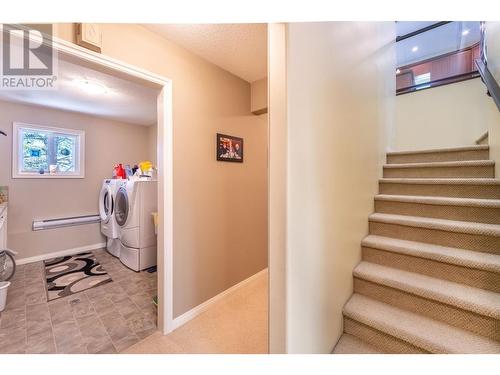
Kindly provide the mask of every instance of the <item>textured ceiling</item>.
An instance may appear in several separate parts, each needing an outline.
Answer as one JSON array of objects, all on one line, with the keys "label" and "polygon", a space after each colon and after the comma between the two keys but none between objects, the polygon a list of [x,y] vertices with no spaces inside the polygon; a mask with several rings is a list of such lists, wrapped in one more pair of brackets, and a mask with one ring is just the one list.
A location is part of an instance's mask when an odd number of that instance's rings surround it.
[{"label": "textured ceiling", "polygon": [[[157,103],[158,90],[140,84],[75,64],[59,58],[57,73],[57,90],[25,90],[21,91],[11,90],[0,90],[0,100],[37,105],[63,110],[77,112],[123,122],[146,126],[156,123]],[[107,87],[107,93],[89,94],[75,84],[75,80],[83,79],[101,83]]]},{"label": "textured ceiling", "polygon": [[154,32],[187,49],[210,62],[249,82],[253,82],[267,76],[267,24],[149,24],[144,26]]}]

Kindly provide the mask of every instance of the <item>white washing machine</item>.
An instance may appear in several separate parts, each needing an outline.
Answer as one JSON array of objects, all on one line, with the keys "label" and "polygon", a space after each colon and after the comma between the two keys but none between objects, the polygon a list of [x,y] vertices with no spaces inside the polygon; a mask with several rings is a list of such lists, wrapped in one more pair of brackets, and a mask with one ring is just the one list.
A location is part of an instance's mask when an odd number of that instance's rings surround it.
[{"label": "white washing machine", "polygon": [[99,211],[101,219],[101,232],[107,237],[107,249],[109,253],[119,258],[120,249],[118,236],[119,234],[119,227],[116,221],[114,213],[115,209],[115,198],[118,187],[122,184],[121,180],[111,179],[105,179],[102,186],[99,197]]},{"label": "white washing machine", "polygon": [[119,227],[118,235],[120,242],[120,259],[123,264],[136,271],[147,269],[157,264],[157,241],[152,214],[157,211],[157,181],[130,181],[126,180],[117,190],[115,202],[115,215],[116,221]]}]

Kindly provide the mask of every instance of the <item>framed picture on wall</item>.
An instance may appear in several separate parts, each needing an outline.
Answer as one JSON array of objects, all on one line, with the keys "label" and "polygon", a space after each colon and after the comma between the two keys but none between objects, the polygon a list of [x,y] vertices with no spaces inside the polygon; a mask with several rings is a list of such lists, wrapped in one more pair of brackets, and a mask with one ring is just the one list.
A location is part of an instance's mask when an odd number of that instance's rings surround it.
[{"label": "framed picture on wall", "polygon": [[244,158],[243,138],[236,137],[217,133],[216,137],[217,159],[218,161],[237,162],[242,163]]}]

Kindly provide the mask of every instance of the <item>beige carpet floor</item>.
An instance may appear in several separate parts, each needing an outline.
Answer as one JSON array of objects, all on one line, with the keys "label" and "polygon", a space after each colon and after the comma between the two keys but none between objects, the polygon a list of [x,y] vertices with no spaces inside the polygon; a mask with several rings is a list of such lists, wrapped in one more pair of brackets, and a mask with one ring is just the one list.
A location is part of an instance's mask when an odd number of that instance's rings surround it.
[{"label": "beige carpet floor", "polygon": [[178,354],[183,353],[240,354],[263,354],[268,353],[268,276],[266,272],[246,285],[220,300],[206,311],[168,335],[163,335],[157,332],[127,349],[122,353],[129,354]]},{"label": "beige carpet floor", "polygon": [[458,148],[388,153],[379,193],[375,198],[375,212],[369,216],[369,234],[362,242],[362,260],[354,269],[354,293],[344,307],[344,332],[333,353],[364,353],[377,351],[383,353],[496,353],[500,353],[500,179],[494,179],[494,161],[489,159],[489,146],[483,145]]}]

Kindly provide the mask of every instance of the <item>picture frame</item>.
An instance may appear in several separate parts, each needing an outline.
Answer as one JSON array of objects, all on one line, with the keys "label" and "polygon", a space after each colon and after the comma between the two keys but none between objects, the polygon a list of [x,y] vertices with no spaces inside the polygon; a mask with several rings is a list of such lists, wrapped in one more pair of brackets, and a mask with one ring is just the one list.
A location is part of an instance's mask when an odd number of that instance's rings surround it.
[{"label": "picture frame", "polygon": [[244,159],[244,142],[243,138],[233,136],[219,133],[216,133],[216,155],[217,161],[232,162],[243,163]]}]

